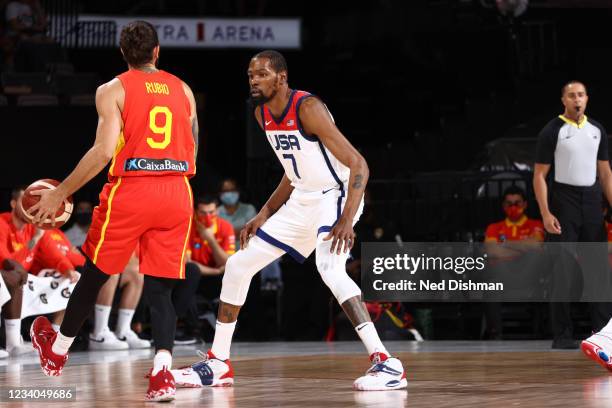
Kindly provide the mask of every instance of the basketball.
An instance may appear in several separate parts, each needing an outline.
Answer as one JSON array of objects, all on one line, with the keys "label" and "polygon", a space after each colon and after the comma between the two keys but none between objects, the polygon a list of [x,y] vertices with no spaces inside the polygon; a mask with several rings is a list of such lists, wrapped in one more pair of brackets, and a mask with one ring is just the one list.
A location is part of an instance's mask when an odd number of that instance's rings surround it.
[{"label": "basketball", "polygon": [[[61,183],[59,181],[51,179],[42,179],[34,182],[27,187],[17,205],[17,212],[18,216],[28,223],[32,223],[34,216],[27,213],[27,211],[39,201],[40,196],[30,194],[34,191],[44,189],[53,189]],[[65,224],[69,219],[73,210],[73,202],[72,195],[63,201],[63,203],[55,214],[55,226],[52,226],[52,223],[50,219],[46,220],[41,228],[48,229],[58,228]]]}]

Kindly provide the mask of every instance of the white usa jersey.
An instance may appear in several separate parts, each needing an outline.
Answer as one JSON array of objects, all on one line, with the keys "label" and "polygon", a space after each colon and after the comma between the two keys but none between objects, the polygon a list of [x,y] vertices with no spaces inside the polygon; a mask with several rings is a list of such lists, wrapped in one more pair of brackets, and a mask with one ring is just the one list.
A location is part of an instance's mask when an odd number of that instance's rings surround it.
[{"label": "white usa jersey", "polygon": [[346,192],[350,172],[349,168],[341,163],[323,144],[316,135],[307,135],[300,122],[298,114],[300,105],[305,99],[313,96],[307,92],[293,90],[291,94],[287,105],[280,118],[275,118],[264,104],[261,108],[262,120],[267,138],[271,146],[281,163],[287,176],[295,188],[304,192],[325,191],[332,189],[338,189],[342,192]]}]

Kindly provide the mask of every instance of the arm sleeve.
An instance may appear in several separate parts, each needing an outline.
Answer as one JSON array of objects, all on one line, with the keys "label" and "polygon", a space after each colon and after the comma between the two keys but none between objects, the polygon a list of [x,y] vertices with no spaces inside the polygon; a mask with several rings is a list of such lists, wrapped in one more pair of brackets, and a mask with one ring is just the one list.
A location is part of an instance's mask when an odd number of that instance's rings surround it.
[{"label": "arm sleeve", "polygon": [[35,248],[35,256],[38,262],[42,265],[43,269],[46,268],[54,269],[63,274],[67,273],[69,271],[74,269],[73,265],[66,256],[64,256],[57,246],[56,242],[50,237],[49,233],[45,233]]},{"label": "arm sleeve", "polygon": [[600,140],[597,157],[597,160],[608,161],[609,161],[608,142],[608,135],[604,127],[600,124],[598,124],[597,128],[599,128],[601,133]]},{"label": "arm sleeve", "polygon": [[552,164],[554,157],[554,152],[556,147],[557,137],[558,130],[556,126],[553,126],[553,121],[544,127],[538,136],[537,144],[536,157],[536,163],[545,164]]}]

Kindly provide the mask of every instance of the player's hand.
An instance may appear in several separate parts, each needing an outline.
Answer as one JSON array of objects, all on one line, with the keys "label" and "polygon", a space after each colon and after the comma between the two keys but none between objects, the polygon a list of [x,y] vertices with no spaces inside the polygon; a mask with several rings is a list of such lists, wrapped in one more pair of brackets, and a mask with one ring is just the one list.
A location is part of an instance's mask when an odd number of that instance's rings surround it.
[{"label": "player's hand", "polygon": [[207,228],[197,217],[194,217],[194,220],[196,228],[198,233],[201,238],[202,239],[209,242],[209,243],[215,240],[214,231],[214,227]]},{"label": "player's hand", "polygon": [[249,221],[244,227],[240,233],[240,248],[246,248],[251,237],[255,235],[258,229],[266,222],[268,217],[264,216],[261,212],[259,214]]},{"label": "player's hand", "polygon": [[332,240],[330,251],[332,253],[341,254],[342,250],[345,253],[349,251],[354,245],[355,234],[353,229],[352,222],[341,216],[336,224],[329,233],[323,240],[325,241]]},{"label": "player's hand", "polygon": [[549,233],[554,234],[561,234],[561,226],[558,220],[555,216],[550,213],[549,213],[543,216],[543,222],[545,230]]},{"label": "player's hand", "polygon": [[78,281],[80,278],[81,274],[78,272],[74,270],[73,271],[69,271],[66,276],[70,281],[70,283],[74,283]]},{"label": "player's hand", "polygon": [[29,215],[34,216],[32,223],[42,227],[45,220],[50,219],[53,227],[55,226],[55,215],[66,197],[57,189],[42,189],[33,191],[29,194],[41,196],[39,202],[32,206],[27,212]]}]

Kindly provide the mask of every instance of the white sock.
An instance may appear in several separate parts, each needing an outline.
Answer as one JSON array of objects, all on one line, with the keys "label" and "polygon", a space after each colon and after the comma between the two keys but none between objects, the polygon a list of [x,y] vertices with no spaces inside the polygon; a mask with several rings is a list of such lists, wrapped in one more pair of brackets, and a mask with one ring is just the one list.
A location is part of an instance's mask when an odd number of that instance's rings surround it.
[{"label": "white sock", "polygon": [[232,338],[236,325],[236,321],[231,323],[222,323],[217,320],[215,334],[213,342],[211,349],[212,353],[220,360],[225,360],[229,359],[230,355],[230,349]]},{"label": "white sock", "polygon": [[53,329],[55,332],[59,332],[60,328],[60,325],[52,323],[52,325],[51,323]]},{"label": "white sock", "polygon": [[21,319],[5,319],[6,348],[7,351],[9,351],[13,348],[21,344],[21,332],[20,334],[21,326]]},{"label": "white sock", "polygon": [[600,330],[600,333],[603,333],[612,334],[612,319],[611,319],[604,328]]},{"label": "white sock", "polygon": [[55,340],[52,346],[52,352],[58,355],[63,355],[67,354],[67,353],[75,338],[76,337],[69,337],[65,336],[59,332],[58,332]]},{"label": "white sock", "polygon": [[379,337],[375,327],[372,322],[365,322],[355,327],[356,332],[362,341],[367,350],[367,351],[370,356],[374,353],[378,352],[383,353],[389,357],[390,355],[382,343]]},{"label": "white sock", "polygon": [[109,317],[111,310],[111,306],[95,304],[95,316],[93,336],[96,337],[103,331],[108,328]]},{"label": "white sock", "polygon": [[172,356],[169,352],[165,351],[158,351],[155,356],[153,366],[152,376],[156,375],[158,372],[162,370],[165,365],[167,370],[171,370],[172,360]]},{"label": "white sock", "polygon": [[130,330],[131,321],[135,311],[134,309],[118,309],[118,319],[116,328],[115,333],[119,336],[123,336],[123,334]]}]

